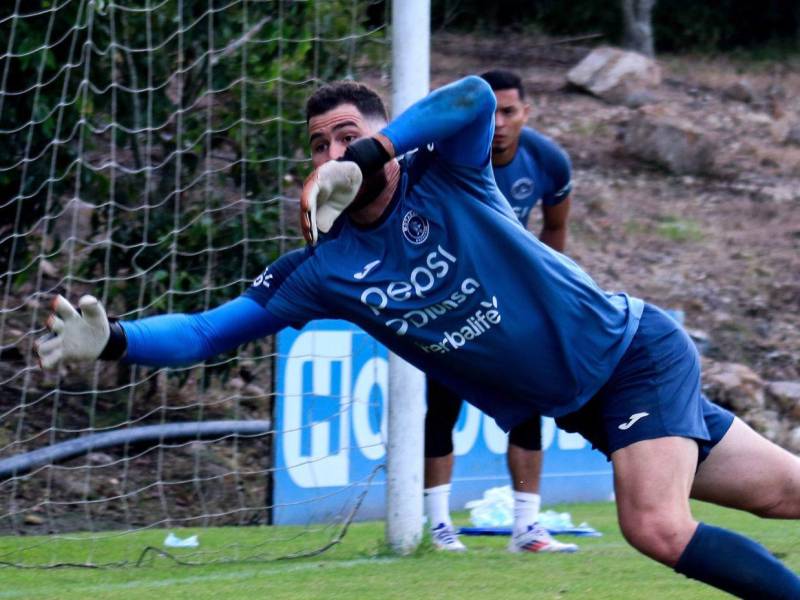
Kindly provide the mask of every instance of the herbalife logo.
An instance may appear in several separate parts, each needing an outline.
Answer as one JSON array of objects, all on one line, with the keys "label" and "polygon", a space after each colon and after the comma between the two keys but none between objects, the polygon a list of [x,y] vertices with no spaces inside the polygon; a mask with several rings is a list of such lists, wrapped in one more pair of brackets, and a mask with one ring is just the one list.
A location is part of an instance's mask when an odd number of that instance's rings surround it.
[{"label": "herbalife logo", "polygon": [[441,342],[432,344],[424,344],[417,341],[417,346],[428,353],[446,354],[451,351],[459,349],[470,341],[479,337],[501,322],[502,316],[498,307],[497,296],[492,296],[490,300],[481,301],[478,309],[464,321],[461,327],[456,330],[443,332],[443,338]]}]

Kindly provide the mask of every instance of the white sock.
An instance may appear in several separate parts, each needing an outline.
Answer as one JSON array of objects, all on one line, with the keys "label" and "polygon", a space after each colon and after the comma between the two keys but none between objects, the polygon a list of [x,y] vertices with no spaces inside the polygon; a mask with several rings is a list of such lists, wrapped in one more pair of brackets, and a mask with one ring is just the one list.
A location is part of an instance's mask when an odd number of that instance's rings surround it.
[{"label": "white sock", "polygon": [[514,522],[513,533],[516,534],[527,530],[527,527],[537,522],[541,502],[541,498],[539,494],[516,491],[513,492],[514,508]]},{"label": "white sock", "polygon": [[426,512],[431,530],[437,527],[442,523],[448,526],[452,525],[449,510],[449,501],[451,486],[450,483],[424,489],[424,495]]}]

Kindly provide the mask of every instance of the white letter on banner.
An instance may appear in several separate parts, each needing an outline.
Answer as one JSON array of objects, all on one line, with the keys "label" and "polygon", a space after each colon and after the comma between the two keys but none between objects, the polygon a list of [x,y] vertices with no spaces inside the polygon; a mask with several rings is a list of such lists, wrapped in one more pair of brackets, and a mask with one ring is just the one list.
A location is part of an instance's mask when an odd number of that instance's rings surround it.
[{"label": "white letter on banner", "polygon": [[464,424],[460,429],[458,427],[454,428],[453,433],[454,454],[459,456],[467,453],[472,449],[477,438],[480,422],[481,414],[479,410],[471,404],[465,402],[461,405],[466,407],[466,416]]},{"label": "white letter on banner", "polygon": [[[281,440],[288,473],[294,482],[301,488],[348,485],[349,480],[350,412],[350,396],[352,349],[352,333],[348,331],[308,331],[300,334],[290,348],[286,363]],[[317,422],[304,427],[305,400],[303,396],[303,367],[308,362],[312,362],[312,394],[316,396],[339,396],[339,412],[328,422]],[[341,364],[341,390],[332,390],[332,366],[335,361]],[[331,435],[331,426],[338,420],[339,429],[339,449],[330,449]],[[311,455],[302,455],[302,438],[311,435]]]},{"label": "white letter on banner", "polygon": [[542,430],[541,434],[542,438],[542,450],[547,450],[551,445],[555,436],[556,426],[553,418],[549,417],[542,417]]},{"label": "white letter on banner", "polygon": [[[366,458],[372,460],[378,460],[383,458],[385,454],[387,408],[388,394],[388,360],[379,357],[375,357],[367,361],[358,374],[353,391],[353,405],[352,409],[353,431],[356,445]],[[372,390],[376,385],[381,395],[381,407],[370,407],[370,398]],[[372,429],[370,415],[373,410],[380,410],[380,428],[377,433]]]},{"label": "white letter on banner", "polygon": [[560,429],[558,431],[558,447],[563,450],[579,450],[585,447],[587,442],[579,433],[569,433]]},{"label": "white letter on banner", "polygon": [[498,426],[493,418],[484,414],[483,423],[483,431],[485,444],[490,452],[497,454],[505,454],[508,446],[508,435]]}]

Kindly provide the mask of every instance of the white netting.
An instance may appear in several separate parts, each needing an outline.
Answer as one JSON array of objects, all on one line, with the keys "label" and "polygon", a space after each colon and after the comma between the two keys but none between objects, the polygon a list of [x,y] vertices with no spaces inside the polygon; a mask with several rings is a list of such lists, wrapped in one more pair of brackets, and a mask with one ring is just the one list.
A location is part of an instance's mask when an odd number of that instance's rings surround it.
[{"label": "white netting", "polygon": [[[167,527],[268,524],[274,508],[271,493],[273,439],[268,432],[274,395],[272,339],[256,343],[202,365],[169,371],[100,364],[92,370],[62,369],[58,374],[43,374],[32,361],[31,344],[42,331],[50,297],[60,292],[73,301],[86,292],[99,296],[113,315],[129,319],[170,311],[195,312],[239,295],[265,265],[299,242],[294,227],[298,186],[306,171],[304,100],[320,81],[350,76],[379,78],[386,59],[384,3],[349,0],[140,0],[115,3],[107,0],[14,0],[0,8],[0,472],[0,536],[50,534],[24,552],[0,539],[0,562],[24,564],[134,560],[143,543],[130,532]],[[79,451],[8,469],[9,460],[60,443],[142,426],[238,421],[238,432],[188,430],[171,437],[161,429],[120,445],[89,442],[90,453]],[[203,560],[279,556],[317,548],[333,536],[330,530],[307,527],[269,540],[262,534],[258,543],[203,556]],[[110,554],[103,541],[123,533],[132,537],[130,554]]]}]

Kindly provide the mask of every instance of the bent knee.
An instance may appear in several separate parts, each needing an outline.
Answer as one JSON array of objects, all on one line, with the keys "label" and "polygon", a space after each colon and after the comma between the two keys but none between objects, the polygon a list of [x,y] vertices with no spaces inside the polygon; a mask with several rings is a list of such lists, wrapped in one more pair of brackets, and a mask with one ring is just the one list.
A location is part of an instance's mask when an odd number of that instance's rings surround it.
[{"label": "bent knee", "polygon": [[651,512],[640,512],[620,517],[620,524],[624,537],[634,548],[657,561],[673,567],[677,562],[697,527],[697,523],[690,519]]}]

